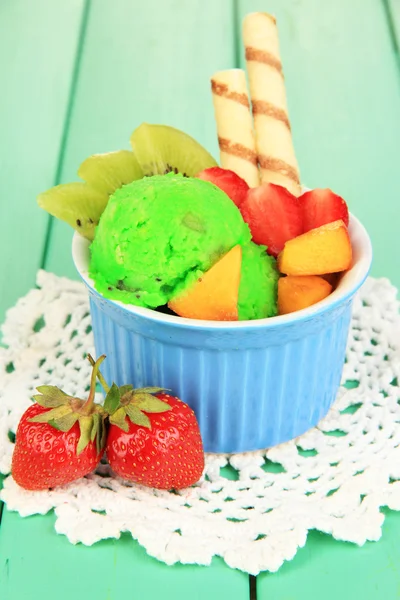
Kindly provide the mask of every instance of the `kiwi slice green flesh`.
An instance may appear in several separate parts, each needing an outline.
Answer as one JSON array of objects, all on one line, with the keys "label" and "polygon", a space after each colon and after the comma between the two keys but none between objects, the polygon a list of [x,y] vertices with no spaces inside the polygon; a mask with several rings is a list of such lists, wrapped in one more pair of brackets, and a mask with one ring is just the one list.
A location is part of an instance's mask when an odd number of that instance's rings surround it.
[{"label": "kiwi slice green flesh", "polygon": [[143,173],[135,156],[130,150],[120,150],[118,151],[101,154],[96,154],[89,157],[81,164],[78,170],[78,176],[95,189],[105,194],[110,195],[117,189],[126,184],[143,177]]},{"label": "kiwi slice green flesh", "polygon": [[100,217],[106,206],[108,201],[108,195],[99,191],[94,189],[85,183],[79,182],[58,185],[40,194],[37,200],[40,207],[44,209],[53,216],[65,221],[84,237],[93,241],[95,229]]},{"label": "kiwi slice green flesh", "polygon": [[145,176],[160,174],[165,174],[172,171],[189,177],[193,177],[203,170],[218,165],[214,159],[198,142],[184,132],[169,126],[142,123],[133,133],[130,140],[132,148]]}]

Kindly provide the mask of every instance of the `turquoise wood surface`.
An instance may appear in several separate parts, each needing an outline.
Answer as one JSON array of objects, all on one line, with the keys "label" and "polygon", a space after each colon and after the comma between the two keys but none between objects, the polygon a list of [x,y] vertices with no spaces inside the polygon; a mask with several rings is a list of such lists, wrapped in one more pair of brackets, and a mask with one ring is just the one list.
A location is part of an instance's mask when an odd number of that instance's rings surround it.
[{"label": "turquoise wood surface", "polygon": [[10,2],[0,2],[0,63],[1,83],[0,106],[0,221],[2,228],[0,247],[1,251],[0,322],[4,320],[4,311],[34,285],[36,271],[41,263],[48,219],[42,211],[38,211],[33,198],[42,190],[53,185],[56,175],[59,154],[62,146],[64,125],[78,40],[83,4],[83,0],[70,0],[64,3],[51,0],[36,0],[34,7],[23,0],[14,0]]},{"label": "turquoise wood surface", "polygon": [[221,591],[227,598],[244,600],[248,598],[248,580],[243,573],[228,569],[221,559],[215,559],[210,567],[176,565],[173,568],[148,557],[145,551],[126,533],[118,540],[108,540],[89,548],[81,545],[73,547],[65,538],[54,533],[54,515],[21,519],[18,515],[5,512],[6,525],[2,527],[0,535],[0,600],[49,600],[53,598],[60,600],[119,600],[125,598],[129,600],[157,600],[161,597],[170,600],[187,600],[189,593],[191,600],[221,600]]},{"label": "turquoise wood surface", "polygon": [[[58,274],[76,278],[68,250],[72,232],[58,221],[47,229],[48,219],[35,205],[35,194],[57,182],[74,180],[79,162],[89,154],[128,146],[129,134],[142,121],[166,123],[182,128],[218,154],[208,79],[215,70],[234,66],[244,58],[237,34],[243,15],[253,10],[266,10],[277,14],[294,138],[304,182],[310,186],[329,186],[343,195],[371,232],[375,251],[373,275],[389,277],[399,287],[399,215],[400,65],[396,49],[400,33],[400,5],[398,0],[336,0],[323,5],[316,0],[149,0],[145,3],[133,0],[36,0],[35,4],[22,0],[0,1],[0,67],[2,90],[0,101],[0,219],[5,224],[0,241],[0,321],[8,307],[34,284],[36,268],[41,265]],[[92,598],[115,600],[121,597],[144,598],[199,598],[245,600],[249,597],[249,577],[226,567],[219,558],[209,567],[183,566],[168,567],[147,556],[144,550],[126,534],[118,541],[105,541],[91,548],[71,545],[53,532],[54,515],[24,519],[4,509],[0,532],[0,600],[49,599],[57,593],[58,600]],[[301,600],[315,597],[372,600],[400,596],[400,515],[388,511],[382,541],[358,548],[312,531],[305,548],[276,574],[261,574],[257,579],[257,599]],[[61,579],[63,566],[74,576]]]},{"label": "turquoise wood surface", "polygon": [[306,546],[300,550],[293,561],[284,565],[277,574],[263,573],[257,577],[257,585],[258,599],[267,600],[306,600],[321,598],[325,600],[384,600],[394,600],[400,597],[400,578],[399,515],[385,509],[386,518],[383,528],[383,536],[380,542],[368,542],[362,548],[348,543],[339,543],[332,538],[319,532],[310,532]]}]

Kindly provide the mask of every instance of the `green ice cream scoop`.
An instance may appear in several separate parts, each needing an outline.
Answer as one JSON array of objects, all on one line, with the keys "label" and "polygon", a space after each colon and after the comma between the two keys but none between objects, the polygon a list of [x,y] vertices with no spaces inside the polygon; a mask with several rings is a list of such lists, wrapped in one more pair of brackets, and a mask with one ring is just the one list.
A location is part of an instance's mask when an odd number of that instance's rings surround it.
[{"label": "green ice cream scoop", "polygon": [[242,254],[241,277],[239,289],[238,308],[239,320],[249,320],[277,316],[277,286],[279,275],[275,258],[267,254],[264,247],[251,242],[242,247]]},{"label": "green ice cream scoop", "polygon": [[[94,281],[96,289],[106,297],[127,303],[153,308],[166,304],[177,288],[184,288],[196,271],[206,271],[235,245],[247,245],[252,236],[238,209],[228,196],[211,183],[199,179],[170,174],[143,178],[118,189],[110,198],[97,226],[94,240],[91,246],[90,275]],[[259,282],[254,282],[253,286],[258,287]]]}]

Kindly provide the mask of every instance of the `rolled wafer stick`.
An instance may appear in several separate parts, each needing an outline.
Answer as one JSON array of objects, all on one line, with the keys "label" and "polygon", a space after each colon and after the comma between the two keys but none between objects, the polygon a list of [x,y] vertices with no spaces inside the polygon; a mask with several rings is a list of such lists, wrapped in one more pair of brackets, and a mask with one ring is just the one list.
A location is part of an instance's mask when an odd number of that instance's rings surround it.
[{"label": "rolled wafer stick", "polygon": [[232,69],[215,73],[211,79],[211,85],[220,152],[220,161],[222,167],[233,171],[247,182],[250,187],[255,187],[259,185],[259,175],[253,130],[253,126],[245,74],[242,69]]},{"label": "rolled wafer stick", "polygon": [[243,22],[243,37],[254,121],[257,155],[260,168],[262,182],[272,182],[283,186],[296,195],[301,193],[299,170],[294,150],[288,113],[285,87],[280,56],[278,35],[275,17],[265,13],[251,13],[246,16]]}]

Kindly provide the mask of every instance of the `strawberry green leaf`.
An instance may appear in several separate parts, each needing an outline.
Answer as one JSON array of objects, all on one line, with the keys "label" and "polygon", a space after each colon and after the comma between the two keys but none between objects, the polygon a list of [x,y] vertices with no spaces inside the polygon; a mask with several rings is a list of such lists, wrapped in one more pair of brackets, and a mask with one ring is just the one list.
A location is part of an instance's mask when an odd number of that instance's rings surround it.
[{"label": "strawberry green leaf", "polygon": [[62,417],[53,420],[48,423],[60,431],[66,432],[71,429],[78,419],[79,415],[72,412]]},{"label": "strawberry green leaf", "polygon": [[121,397],[120,389],[118,387],[114,382],[111,387],[107,393],[104,403],[104,409],[108,414],[112,415],[117,409],[120,403]]},{"label": "strawberry green leaf", "polygon": [[81,433],[77,447],[76,451],[78,456],[80,455],[82,451],[86,448],[90,441],[93,422],[92,416],[83,416],[79,418],[80,433]]},{"label": "strawberry green leaf", "polygon": [[37,391],[39,391],[41,395],[34,395],[33,397],[38,404],[44,407],[49,408],[57,407],[65,404],[68,397],[68,395],[55,386],[44,385],[37,387]]},{"label": "strawberry green leaf", "polygon": [[167,389],[160,387],[146,387],[144,388],[139,388],[135,390],[134,389],[134,394],[141,393],[146,393],[153,394],[160,393],[166,391],[171,391]]},{"label": "strawberry green leaf", "polygon": [[93,423],[91,431],[90,439],[93,443],[96,437],[96,436],[99,432],[101,419],[100,415],[98,413],[94,413],[93,416]]},{"label": "strawberry green leaf", "polygon": [[72,408],[68,405],[63,405],[45,412],[28,419],[29,422],[45,423],[49,423],[51,421],[56,421],[60,418],[72,413]]},{"label": "strawberry green leaf", "polygon": [[55,397],[60,396],[67,396],[67,394],[61,390],[61,389],[55,386],[49,385],[42,385],[35,388],[42,394],[48,395],[50,396],[51,395]]},{"label": "strawberry green leaf", "polygon": [[99,453],[101,449],[101,444],[100,435],[98,431],[97,434],[95,438],[96,448],[97,453]]},{"label": "strawberry green leaf", "polygon": [[124,407],[125,411],[132,423],[133,423],[139,426],[143,426],[147,428],[151,429],[151,423],[149,418],[137,407],[132,404],[129,404]]},{"label": "strawberry green leaf", "polygon": [[52,408],[60,406],[64,404],[65,404],[65,399],[64,399],[60,401],[59,399],[53,400],[55,399],[50,399],[46,396],[41,394],[37,394],[32,396],[36,403],[45,408]]},{"label": "strawberry green leaf", "polygon": [[133,390],[133,388],[132,384],[125,384],[127,385],[120,386],[119,389],[121,397],[126,393]]},{"label": "strawberry green leaf", "polygon": [[126,421],[126,416],[124,408],[120,407],[122,408],[117,409],[109,418],[110,423],[118,427],[124,431],[127,432],[129,431],[129,426],[127,420]]},{"label": "strawberry green leaf", "polygon": [[145,412],[152,413],[158,413],[165,412],[171,410],[171,406],[166,402],[161,400],[150,394],[146,393],[141,393],[139,394],[134,394],[132,398],[132,404],[136,407]]}]

